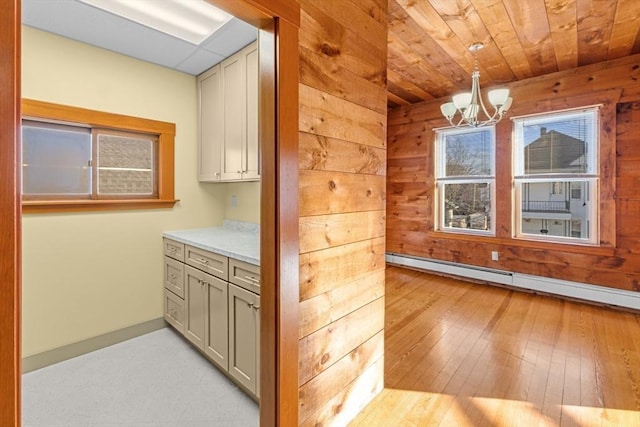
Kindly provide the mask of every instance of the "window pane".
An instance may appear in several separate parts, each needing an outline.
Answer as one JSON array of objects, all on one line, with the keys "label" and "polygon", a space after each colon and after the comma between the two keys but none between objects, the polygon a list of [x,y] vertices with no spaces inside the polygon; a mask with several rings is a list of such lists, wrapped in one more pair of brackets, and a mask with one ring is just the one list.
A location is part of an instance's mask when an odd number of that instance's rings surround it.
[{"label": "window pane", "polygon": [[491,230],[491,185],[484,182],[482,183],[443,184],[444,210],[444,227],[479,230]]},{"label": "window pane", "polygon": [[[582,181],[568,181],[528,182],[522,183],[521,200],[522,233],[535,235],[585,239],[589,239],[589,231],[588,226],[592,209],[590,202],[586,197],[589,193],[589,180]],[[561,193],[556,192],[558,188],[563,188]]]},{"label": "window pane", "polygon": [[472,132],[466,132],[462,133],[456,132],[448,133],[443,135],[445,159],[445,177],[460,176],[489,176],[493,174],[492,158],[493,152],[493,128],[479,130],[474,129]]},{"label": "window pane", "polygon": [[595,144],[597,120],[594,111],[577,113],[561,114],[541,119],[529,120],[524,120],[520,123],[517,141],[525,148],[521,160],[523,164],[521,169],[525,175],[534,174],[581,174],[592,173],[595,166],[591,153],[595,153]]},{"label": "window pane", "polygon": [[151,138],[122,136],[103,134],[99,134],[97,143],[98,159],[98,194],[131,194],[150,195],[154,193],[154,142]]},{"label": "window pane", "polygon": [[88,129],[54,125],[50,127],[46,124],[41,126],[34,126],[24,125],[22,129],[23,147],[22,151],[23,159],[23,194],[28,195],[89,195],[91,190],[91,170],[89,165],[91,158],[91,136]]}]

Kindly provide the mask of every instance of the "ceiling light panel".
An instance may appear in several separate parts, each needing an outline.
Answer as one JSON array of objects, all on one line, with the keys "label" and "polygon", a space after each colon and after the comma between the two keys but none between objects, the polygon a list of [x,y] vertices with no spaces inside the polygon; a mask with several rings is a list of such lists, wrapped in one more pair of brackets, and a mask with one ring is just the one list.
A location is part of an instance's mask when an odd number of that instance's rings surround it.
[{"label": "ceiling light panel", "polygon": [[201,43],[233,17],[203,0],[78,0],[82,2],[138,23],[197,45]]}]

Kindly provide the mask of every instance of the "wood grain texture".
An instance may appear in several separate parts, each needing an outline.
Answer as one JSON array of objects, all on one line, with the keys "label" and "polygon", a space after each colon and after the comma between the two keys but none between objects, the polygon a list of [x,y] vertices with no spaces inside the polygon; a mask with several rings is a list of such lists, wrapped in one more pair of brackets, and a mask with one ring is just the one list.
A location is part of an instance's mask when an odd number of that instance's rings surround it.
[{"label": "wood grain texture", "polygon": [[300,170],[299,209],[300,215],[305,216],[317,214],[324,214],[366,211],[384,209],[386,196],[385,187],[385,177],[376,175],[354,174],[326,171]]},{"label": "wood grain texture", "polygon": [[325,136],[380,148],[386,148],[386,115],[352,103],[317,89],[301,84],[299,89],[300,99],[300,130],[307,133]]},{"label": "wood grain texture", "polygon": [[0,183],[0,253],[0,334],[0,424],[19,427],[21,423],[21,293],[21,206],[20,202],[21,174],[20,125],[21,121],[20,100],[20,73],[21,65],[20,60],[21,40],[20,35],[21,7],[19,1],[5,1],[0,8],[0,91],[2,95],[0,99],[0,172],[2,176]]},{"label": "wood grain texture", "polygon": [[308,412],[309,408],[317,408],[318,404],[322,405],[344,389],[365,370],[383,357],[384,353],[384,332],[379,332],[350,353],[349,356],[341,359],[330,368],[320,374],[301,386],[300,391],[300,398],[301,419],[305,420],[313,414]]},{"label": "wood grain texture", "polygon": [[300,319],[299,334],[301,338],[335,321],[353,311],[384,295],[384,268],[380,268],[353,280],[338,287],[332,288],[321,294],[304,300],[300,304]]},{"label": "wood grain texture", "polygon": [[640,331],[640,315],[550,297],[462,281],[396,267],[388,267],[386,284],[385,361],[385,389],[348,425],[353,426],[426,425],[551,425],[574,426],[637,425],[640,421],[640,405],[637,368],[640,364],[639,342],[636,338]]},{"label": "wood grain texture", "polygon": [[299,357],[300,410],[299,425],[345,425],[382,388],[383,374],[380,341],[371,341],[374,336],[382,337],[384,310],[384,273],[386,169],[386,122],[387,2],[383,0],[344,0],[340,2],[301,0],[300,56],[299,177],[299,296],[300,300]]},{"label": "wood grain texture", "polygon": [[301,132],[299,136],[299,162],[301,170],[317,170],[384,175],[386,174],[386,150],[368,145],[355,143],[319,135]]},{"label": "wood grain texture", "polygon": [[307,217],[301,217],[299,226],[300,234],[300,254],[370,239],[385,236],[385,211],[379,211],[357,212],[329,215],[323,215]]},{"label": "wood grain texture", "polygon": [[301,301],[321,294],[348,283],[373,271],[384,268],[385,237],[379,237],[319,251],[307,253],[300,255],[300,297]]},{"label": "wood grain texture", "polygon": [[[640,184],[638,143],[640,122],[637,106],[640,96],[636,91],[640,56],[580,68],[510,84],[514,98],[519,100],[512,110],[514,116],[597,104],[601,105],[599,168],[601,202],[599,212],[601,249],[557,244],[527,244],[512,238],[511,217],[513,211],[511,195],[511,122],[503,121],[497,125],[496,212],[497,224],[495,237],[488,238],[453,236],[448,233],[434,232],[433,191],[433,134],[430,128],[444,125],[443,120],[434,118],[440,114],[437,101],[391,109],[388,122],[387,251],[550,277],[628,290],[640,290],[639,261],[629,243],[637,231],[632,200],[637,198],[637,189]],[[500,261],[490,261],[490,249],[500,252]]]},{"label": "wood grain texture", "polygon": [[[633,0],[526,0],[434,0],[426,1],[404,0],[390,0],[388,15],[388,106],[392,108],[434,98],[448,97],[462,90],[468,90],[474,57],[468,50],[471,43],[482,42],[485,47],[477,55],[482,88],[572,69],[580,65],[596,64],[640,53],[640,26],[638,2]],[[416,86],[420,91],[408,90]]]},{"label": "wood grain texture", "polygon": [[365,407],[367,403],[382,391],[383,387],[384,365],[384,360],[380,359],[364,371],[353,381],[319,409],[312,416],[301,422],[300,426],[306,427],[307,426],[330,425],[341,426],[345,425],[350,421]]},{"label": "wood grain texture", "polygon": [[299,382],[301,386],[336,363],[373,336],[384,329],[384,297],[381,297],[311,334],[304,337],[300,340],[300,353]]}]

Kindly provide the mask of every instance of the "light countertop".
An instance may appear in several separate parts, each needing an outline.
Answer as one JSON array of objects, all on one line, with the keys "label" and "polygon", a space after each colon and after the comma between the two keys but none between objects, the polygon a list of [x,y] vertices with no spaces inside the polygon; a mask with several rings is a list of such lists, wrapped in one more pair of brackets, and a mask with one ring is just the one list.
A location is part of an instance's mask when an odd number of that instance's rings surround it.
[{"label": "light countertop", "polygon": [[255,265],[260,265],[260,238],[259,227],[257,224],[235,221],[225,220],[222,227],[216,227],[170,231],[164,232],[163,236],[179,242],[212,252],[225,256],[237,259]]}]

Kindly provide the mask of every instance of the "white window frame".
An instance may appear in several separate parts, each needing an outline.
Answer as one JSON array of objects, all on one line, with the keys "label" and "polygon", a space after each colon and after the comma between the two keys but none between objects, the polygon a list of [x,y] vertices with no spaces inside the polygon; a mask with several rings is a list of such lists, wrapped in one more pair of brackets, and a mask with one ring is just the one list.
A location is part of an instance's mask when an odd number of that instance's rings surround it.
[{"label": "white window frame", "polygon": [[[597,245],[599,241],[599,169],[598,154],[600,149],[599,106],[590,106],[580,108],[512,118],[513,124],[513,190],[514,194],[513,219],[513,234],[515,239],[584,245]],[[585,173],[546,173],[526,174],[524,166],[525,151],[523,131],[525,126],[540,125],[578,117],[586,117],[593,121],[586,137],[587,143],[586,157],[587,167]],[[571,183],[576,182],[583,182],[588,183],[588,189],[582,189],[581,197],[587,205],[588,218],[587,222],[588,238],[582,238],[571,237],[571,230],[568,236],[557,236],[546,234],[534,234],[524,232],[522,225],[525,218],[523,207],[523,188],[525,184],[538,184],[547,183],[550,187],[557,181],[569,182],[569,203],[573,202]],[[583,218],[568,218],[557,221],[569,221],[570,230],[572,220]]]},{"label": "white window frame", "polygon": [[[437,231],[460,234],[495,236],[496,220],[496,183],[495,170],[496,148],[496,136],[495,125],[479,128],[443,128],[435,129],[436,135],[435,144],[435,195],[434,224]],[[445,225],[445,188],[446,184],[489,184],[491,201],[490,208],[490,226],[486,230],[456,227],[452,227]],[[490,157],[489,164],[491,172],[487,175],[446,176],[446,137],[475,132],[490,132]]]}]

